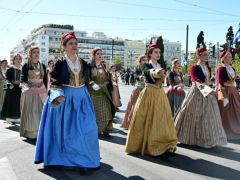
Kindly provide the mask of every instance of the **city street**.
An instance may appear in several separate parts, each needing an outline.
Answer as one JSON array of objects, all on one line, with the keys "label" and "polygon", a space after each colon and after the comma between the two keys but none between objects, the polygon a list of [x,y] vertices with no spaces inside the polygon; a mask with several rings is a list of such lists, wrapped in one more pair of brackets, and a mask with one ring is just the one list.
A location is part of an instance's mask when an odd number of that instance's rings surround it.
[{"label": "city street", "polygon": [[100,139],[101,163],[101,169],[90,174],[82,175],[77,170],[55,169],[45,169],[42,164],[34,165],[34,161],[35,145],[36,141],[32,140],[28,140],[19,136],[19,124],[15,125],[7,124],[5,120],[0,120],[0,180],[46,180],[59,179],[63,180],[86,179],[100,179],[105,180],[112,179],[116,180],[125,179],[147,179],[151,180],[168,179],[198,180],[205,179],[225,179],[234,180],[240,179],[240,140],[234,141],[230,141],[226,146],[209,149],[199,148],[201,147],[179,145],[175,156],[164,156],[154,157],[137,155],[139,154],[128,155],[124,152],[127,131],[121,128],[120,125],[123,118],[130,95],[134,87],[121,84],[120,87],[121,100],[123,105],[117,113],[115,119],[114,129],[110,134],[111,137],[107,139]]}]

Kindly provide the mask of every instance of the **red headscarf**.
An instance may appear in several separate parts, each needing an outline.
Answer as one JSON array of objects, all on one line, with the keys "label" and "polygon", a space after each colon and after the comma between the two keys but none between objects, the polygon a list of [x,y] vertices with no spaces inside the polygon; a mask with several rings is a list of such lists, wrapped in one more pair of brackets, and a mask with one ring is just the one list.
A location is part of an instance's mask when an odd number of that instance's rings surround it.
[{"label": "red headscarf", "polygon": [[157,48],[160,49],[158,45],[156,44],[151,44],[149,47],[149,49],[153,49]]},{"label": "red headscarf", "polygon": [[208,50],[204,47],[200,47],[202,48],[197,48],[197,52],[200,53],[207,51]]},{"label": "red headscarf", "polygon": [[73,38],[77,40],[76,36],[75,36],[74,32],[68,32],[70,33],[65,33],[67,34],[63,35],[62,39],[62,43],[64,46],[67,42],[69,40]]},{"label": "red headscarf", "polygon": [[229,53],[231,52],[225,50],[225,51],[220,52],[220,59],[224,58],[224,57]]}]

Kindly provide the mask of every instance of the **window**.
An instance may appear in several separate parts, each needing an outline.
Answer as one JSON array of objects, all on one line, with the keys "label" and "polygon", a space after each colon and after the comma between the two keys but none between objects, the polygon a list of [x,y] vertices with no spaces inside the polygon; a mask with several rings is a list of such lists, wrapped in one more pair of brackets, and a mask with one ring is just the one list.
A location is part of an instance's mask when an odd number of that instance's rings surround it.
[{"label": "window", "polygon": [[46,52],[46,49],[45,48],[41,48],[41,52]]},{"label": "window", "polygon": [[42,36],[42,39],[45,39],[45,36]]}]

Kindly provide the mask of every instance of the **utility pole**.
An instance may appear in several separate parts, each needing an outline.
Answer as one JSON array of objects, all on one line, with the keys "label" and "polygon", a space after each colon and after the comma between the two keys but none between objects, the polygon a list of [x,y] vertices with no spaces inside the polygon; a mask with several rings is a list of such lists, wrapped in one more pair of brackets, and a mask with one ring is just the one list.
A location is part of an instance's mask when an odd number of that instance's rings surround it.
[{"label": "utility pole", "polygon": [[114,60],[113,61],[114,56],[113,52],[114,48],[114,39],[112,39],[112,64]]},{"label": "utility pole", "polygon": [[217,68],[218,63],[219,61],[219,42],[217,42],[217,46],[216,51],[217,55],[216,56],[216,70]]},{"label": "utility pole", "polygon": [[187,64],[188,60],[188,37],[189,25],[187,25],[186,32],[186,54],[185,58],[186,62],[185,70],[186,74],[188,70]]}]

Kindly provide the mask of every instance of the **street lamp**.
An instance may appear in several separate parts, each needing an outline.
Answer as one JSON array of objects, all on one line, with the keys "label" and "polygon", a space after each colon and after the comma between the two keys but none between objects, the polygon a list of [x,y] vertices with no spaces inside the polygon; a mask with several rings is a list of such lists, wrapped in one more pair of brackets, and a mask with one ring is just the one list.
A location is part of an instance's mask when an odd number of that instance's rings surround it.
[{"label": "street lamp", "polygon": [[135,51],[134,50],[130,50],[129,49],[128,54],[131,58],[131,59],[130,67],[134,66],[132,64],[132,59],[135,54]]}]

